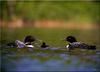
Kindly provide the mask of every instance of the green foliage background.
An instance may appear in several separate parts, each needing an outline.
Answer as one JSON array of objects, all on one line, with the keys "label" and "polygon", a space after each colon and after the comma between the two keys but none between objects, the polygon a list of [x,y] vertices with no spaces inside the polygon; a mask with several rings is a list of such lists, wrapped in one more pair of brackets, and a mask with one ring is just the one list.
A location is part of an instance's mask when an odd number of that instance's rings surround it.
[{"label": "green foliage background", "polygon": [[[16,0],[15,5],[13,11],[14,9],[14,15],[18,17],[24,18],[30,20],[48,19],[53,20],[64,20],[68,21],[66,20],[85,21],[94,22],[98,23],[100,18],[99,13],[100,11],[99,10],[100,2],[90,1],[58,1],[42,0],[39,1],[35,0],[31,1],[26,0],[20,1],[21,0],[17,1]],[[0,1],[1,9],[3,10],[0,10],[0,14],[4,17],[1,18],[5,19],[9,18],[8,13],[7,15],[7,10],[8,6],[7,5],[7,1]]]}]

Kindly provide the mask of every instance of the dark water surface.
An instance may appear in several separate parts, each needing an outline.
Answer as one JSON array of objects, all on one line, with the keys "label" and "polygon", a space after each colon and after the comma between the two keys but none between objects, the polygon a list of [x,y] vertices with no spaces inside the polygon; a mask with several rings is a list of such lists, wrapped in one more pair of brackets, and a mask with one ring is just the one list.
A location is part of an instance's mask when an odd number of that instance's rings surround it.
[{"label": "dark water surface", "polygon": [[56,53],[51,51],[51,53],[49,52],[38,51],[34,53],[34,51],[30,53],[27,52],[21,53],[21,50],[18,54],[18,52],[14,53],[14,52],[7,54],[5,54],[3,55],[1,61],[2,59],[2,63],[1,65],[3,70],[8,71],[98,71],[100,70],[99,68],[100,62],[100,58],[99,54],[89,54],[87,55],[86,53],[82,54],[84,53],[78,54],[74,54],[70,52],[62,52]]},{"label": "dark water surface", "polygon": [[[2,36],[1,34],[2,40],[0,40],[1,44],[0,43],[1,48],[1,58],[0,60],[2,72],[6,71],[7,72],[13,71],[11,72],[17,71],[15,72],[24,71],[90,71],[100,71],[100,66],[99,68],[100,62],[100,54],[99,50],[100,50],[99,42],[99,38],[100,34],[98,30],[86,31],[76,30],[52,29],[50,30],[49,28],[48,30],[44,29],[16,29],[12,30],[8,29],[10,30],[2,30]],[[32,35],[44,41],[52,47],[56,48],[60,48],[57,51],[50,49],[52,50],[42,50],[38,48],[35,50],[31,51],[31,52],[26,49],[23,49],[19,51],[15,48],[6,48],[1,46],[2,45],[3,45],[14,40],[18,39],[22,41],[26,35]],[[88,44],[92,44],[97,46],[97,50],[96,51],[86,50],[85,51],[77,50],[70,52],[67,51],[65,47],[68,43],[61,40],[67,36],[69,35],[73,35],[77,37],[78,41],[82,41],[88,43]],[[64,49],[63,51],[59,50],[60,49]]]}]

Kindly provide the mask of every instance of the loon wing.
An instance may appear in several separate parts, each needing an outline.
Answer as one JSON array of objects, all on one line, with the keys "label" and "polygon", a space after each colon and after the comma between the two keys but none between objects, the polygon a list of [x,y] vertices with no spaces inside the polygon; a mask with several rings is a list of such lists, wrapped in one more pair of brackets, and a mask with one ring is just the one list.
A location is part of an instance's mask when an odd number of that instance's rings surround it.
[{"label": "loon wing", "polygon": [[25,47],[25,44],[22,42],[18,40],[16,40],[15,43],[17,44],[18,48],[22,48]]}]

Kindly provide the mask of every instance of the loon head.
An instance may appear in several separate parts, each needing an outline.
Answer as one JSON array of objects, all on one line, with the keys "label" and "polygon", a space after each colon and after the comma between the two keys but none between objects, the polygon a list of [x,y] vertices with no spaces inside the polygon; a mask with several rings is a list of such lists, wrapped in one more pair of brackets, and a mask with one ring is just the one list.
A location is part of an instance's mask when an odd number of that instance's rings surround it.
[{"label": "loon head", "polygon": [[44,48],[49,47],[48,44],[47,46],[45,42],[43,42],[41,46],[41,48]]},{"label": "loon head", "polygon": [[29,35],[25,37],[24,42],[24,43],[28,43],[26,42],[31,43],[35,41],[36,41],[35,37],[34,37],[30,35]]},{"label": "loon head", "polygon": [[77,42],[76,38],[73,36],[68,36],[66,39],[66,41],[71,42],[69,43]]},{"label": "loon head", "polygon": [[46,45],[45,41],[44,43],[43,41],[42,45]]}]

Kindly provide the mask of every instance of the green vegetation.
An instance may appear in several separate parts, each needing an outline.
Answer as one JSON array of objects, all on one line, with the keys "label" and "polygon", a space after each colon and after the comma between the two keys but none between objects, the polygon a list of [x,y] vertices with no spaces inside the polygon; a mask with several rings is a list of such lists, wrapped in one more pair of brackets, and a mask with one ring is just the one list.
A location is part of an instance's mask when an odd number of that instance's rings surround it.
[{"label": "green vegetation", "polygon": [[[32,1],[28,1],[22,0],[24,1],[15,1],[11,3],[6,3],[8,2],[6,1],[0,1],[0,4],[2,7],[0,11],[1,11],[1,15],[2,14],[4,19],[8,17],[9,17],[10,14],[8,13],[11,12],[11,14],[12,14],[18,17],[24,18],[30,20],[48,19],[52,20],[50,19],[56,20],[58,19],[63,20],[67,20],[65,21],[69,20],[82,21],[99,22],[100,17],[99,14],[99,10],[100,2],[88,1],[52,1],[48,0],[44,1],[46,0],[36,1],[37,0]],[[10,10],[11,7],[12,9],[12,11],[8,11]],[[10,4],[10,6],[8,5]]]}]

